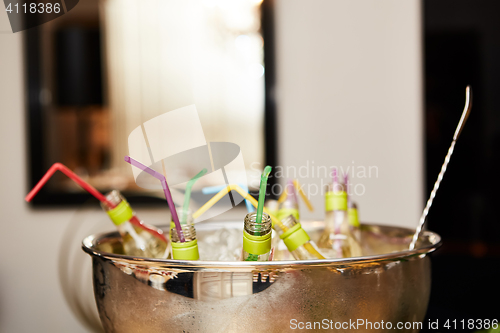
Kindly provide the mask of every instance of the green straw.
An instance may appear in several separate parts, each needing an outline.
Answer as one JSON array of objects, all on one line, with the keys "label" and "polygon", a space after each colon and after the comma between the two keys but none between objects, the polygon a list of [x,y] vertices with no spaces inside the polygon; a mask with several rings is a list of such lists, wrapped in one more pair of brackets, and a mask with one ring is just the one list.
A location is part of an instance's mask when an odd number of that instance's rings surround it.
[{"label": "green straw", "polygon": [[189,181],[186,187],[184,198],[183,211],[181,224],[186,224],[187,222],[187,212],[189,208],[189,204],[191,193],[191,191],[192,187],[197,180],[197,179],[201,177],[208,171],[205,167],[203,170],[202,170]]},{"label": "green straw", "polygon": [[267,185],[268,177],[272,169],[272,167],[270,166],[266,166],[261,176],[260,188],[259,193],[256,221],[258,223],[262,223],[262,217],[263,211]]}]

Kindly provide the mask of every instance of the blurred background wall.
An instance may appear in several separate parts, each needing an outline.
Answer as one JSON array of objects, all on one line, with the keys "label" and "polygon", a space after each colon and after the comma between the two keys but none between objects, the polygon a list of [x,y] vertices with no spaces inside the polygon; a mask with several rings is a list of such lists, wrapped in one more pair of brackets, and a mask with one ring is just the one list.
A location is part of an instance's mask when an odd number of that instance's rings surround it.
[{"label": "blurred background wall", "polygon": [[[357,196],[362,220],[411,227],[416,225],[423,203],[422,133],[421,46],[420,5],[416,0],[406,1],[392,0],[334,1],[318,0],[310,2],[295,0],[278,0],[276,4],[276,45],[278,128],[278,161],[281,166],[296,166],[297,173],[303,165],[311,171],[313,160],[315,166],[366,167],[374,166],[372,177],[355,177],[351,180],[366,187],[364,195]],[[0,210],[4,215],[1,222],[0,263],[0,332],[87,332],[69,311],[59,287],[57,257],[65,225],[74,217],[75,209],[30,209],[23,199],[28,190],[26,173],[27,163],[23,68],[22,33],[11,34],[5,11],[0,12],[0,119],[1,139]],[[320,217],[324,205],[319,197],[313,199],[317,210],[315,217]],[[322,178],[310,175],[304,182],[321,185]],[[154,217],[154,212],[144,211],[143,218]],[[103,216],[95,209],[96,220]]]},{"label": "blurred background wall", "polygon": [[335,166],[349,173],[354,200],[359,203],[360,217],[363,221],[411,227],[415,225],[421,212],[423,175],[422,170],[422,103],[420,2],[383,0],[363,1],[339,1],[319,0],[308,2],[297,0],[281,0],[276,3],[276,26],[278,134],[278,161],[283,167],[294,166],[298,177],[309,191],[317,210],[312,216],[319,218],[323,216],[324,198],[311,192],[322,186],[328,179],[319,166]]},{"label": "blurred background wall", "polygon": [[[500,273],[500,244],[497,237],[500,231],[497,207],[500,196],[498,189],[500,178],[498,171],[500,144],[500,98],[497,90],[500,85],[500,65],[498,61],[500,54],[500,22],[496,15],[500,10],[500,2],[492,0],[471,1],[467,0],[425,0],[423,5],[425,100],[425,126],[426,192],[430,191],[456,126],[456,110],[463,108],[463,99],[454,92],[469,83],[474,91],[472,113],[461,136],[445,179],[429,216],[428,228],[440,234],[443,239],[443,246],[432,259],[432,289],[428,317],[440,321],[452,318],[459,320],[473,318],[499,318],[498,306],[490,306],[491,300],[500,297],[497,279]],[[456,267],[473,267],[479,269],[465,269],[457,276]]]}]

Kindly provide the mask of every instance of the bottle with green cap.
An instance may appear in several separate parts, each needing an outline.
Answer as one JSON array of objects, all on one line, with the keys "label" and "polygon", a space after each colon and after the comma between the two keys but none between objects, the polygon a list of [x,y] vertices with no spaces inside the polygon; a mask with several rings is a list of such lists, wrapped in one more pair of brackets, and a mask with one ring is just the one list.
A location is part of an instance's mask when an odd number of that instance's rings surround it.
[{"label": "bottle with green cap", "polygon": [[286,192],[287,190],[287,196],[281,205],[278,213],[277,217],[280,221],[289,216],[292,215],[297,221],[300,220],[299,208],[296,191],[291,178],[287,183]]},{"label": "bottle with green cap", "polygon": [[107,199],[117,206],[113,208],[108,207],[105,203],[101,203],[101,207],[105,210],[112,221],[115,225],[123,240],[124,253],[127,255],[154,258],[161,258],[167,248],[167,244],[163,241],[155,237],[148,232],[131,224],[130,220],[136,215],[130,205],[118,190],[114,190],[105,195]]},{"label": "bottle with green cap", "polygon": [[[176,210],[181,224],[189,224],[194,225],[194,218],[193,218],[191,210],[187,210],[187,211],[182,208],[180,208]],[[171,217],[169,232],[170,239],[172,239],[172,232],[174,232],[175,228],[175,223]]]},{"label": "bottle with green cap", "polygon": [[306,244],[309,244],[316,248],[316,246],[313,241],[310,240],[310,238],[299,222],[297,221],[293,215],[288,215],[287,217],[281,220],[283,226],[284,226],[288,229],[284,231],[277,225],[275,225],[275,229],[280,238],[285,244],[288,250],[296,260],[302,260],[317,259],[317,257],[310,253],[305,247]]},{"label": "bottle with green cap", "polygon": [[[274,215],[272,211],[269,212],[275,216],[281,221],[285,219],[289,216],[293,216],[297,222],[300,220],[299,207],[294,185],[292,180],[288,180],[287,185],[285,188],[286,194],[286,199],[277,207],[280,209],[274,210]],[[280,246],[282,242],[279,236],[278,231],[282,231],[276,226],[273,227],[276,232],[273,233],[272,245],[275,249],[279,249],[283,246]],[[281,259],[287,259],[286,257]]]},{"label": "bottle with green cap", "polygon": [[257,213],[248,213],[245,217],[244,221],[243,240],[242,261],[268,261],[271,253],[271,238],[272,222],[270,216],[263,212],[261,221],[257,222]]},{"label": "bottle with green cap", "polygon": [[325,197],[326,218],[325,219],[325,228],[318,242],[318,246],[325,257],[330,258],[344,258],[362,256],[361,247],[358,241],[352,233],[349,225],[348,214],[347,194],[343,187],[339,184],[337,177],[336,170],[334,170],[334,180],[332,186],[328,188]]},{"label": "bottle with green cap", "polygon": [[178,235],[175,225],[175,223],[171,229],[171,255],[173,259],[178,260],[199,260],[199,253],[196,232],[194,225],[191,220],[191,223],[180,224],[185,238],[185,242],[180,242]]}]

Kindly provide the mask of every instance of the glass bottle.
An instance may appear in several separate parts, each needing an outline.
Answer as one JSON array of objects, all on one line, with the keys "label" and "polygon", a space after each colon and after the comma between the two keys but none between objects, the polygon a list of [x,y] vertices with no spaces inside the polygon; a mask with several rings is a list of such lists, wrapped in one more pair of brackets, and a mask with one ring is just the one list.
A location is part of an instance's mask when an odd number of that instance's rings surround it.
[{"label": "glass bottle", "polygon": [[334,184],[325,194],[325,207],[326,211],[325,222],[325,229],[319,239],[318,246],[322,254],[328,258],[344,258],[362,256],[361,246],[352,233],[349,224],[348,217],[347,194],[338,184]]},{"label": "glass bottle", "polygon": [[268,261],[271,250],[271,238],[272,222],[270,217],[267,213],[262,213],[262,221],[259,223],[256,222],[257,213],[249,213],[245,216],[244,223],[243,238],[242,261]]},{"label": "glass bottle", "polygon": [[[182,209],[176,209],[181,226],[184,223],[194,225],[194,219],[192,215],[191,210],[185,211]],[[171,217],[169,232],[170,239],[172,239],[172,232],[173,228],[175,231],[175,223]],[[187,215],[185,219],[184,216]]]},{"label": "glass bottle", "polygon": [[116,226],[123,240],[124,253],[127,255],[155,258],[161,258],[167,248],[167,244],[163,241],[141,228],[135,226],[129,221],[136,215],[135,213],[129,204],[119,191],[115,190],[106,194],[106,198],[115,205],[115,208],[111,208],[104,203],[101,203],[101,207],[105,210],[112,221]]},{"label": "glass bottle", "polygon": [[[300,220],[299,208],[294,186],[292,181],[288,179],[287,185],[285,189],[287,195],[285,200],[280,204],[279,203],[279,208],[274,215],[277,219],[281,221],[291,215],[295,218],[296,222]],[[283,243],[278,232],[278,231],[282,231],[278,226],[274,226],[274,230],[272,238],[272,247],[276,250],[280,251],[282,255],[286,253],[286,247]],[[291,259],[289,255],[285,255],[279,260],[287,260]]]},{"label": "glass bottle", "polygon": [[279,202],[276,200],[270,199],[265,201],[265,207],[269,212],[272,215],[277,217],[279,209]]},{"label": "glass bottle", "polygon": [[308,235],[299,222],[295,218],[293,215],[290,215],[280,221],[288,230],[284,232],[278,225],[275,225],[275,229],[281,240],[283,240],[288,250],[296,260],[300,260],[317,259],[317,257],[308,251],[305,246],[306,244],[310,244],[310,246],[316,247],[313,241],[311,241]]},{"label": "glass bottle", "polygon": [[292,180],[288,180],[286,191],[287,191],[287,196],[284,202],[282,203],[277,216],[276,216],[280,221],[289,216],[289,215],[293,215],[298,222],[300,220],[299,209],[296,191]]},{"label": "glass bottle", "polygon": [[185,224],[181,224],[181,227],[184,234],[185,242],[180,242],[175,225],[171,230],[171,242],[172,258],[176,260],[199,260],[199,253],[197,240],[196,235],[196,231],[193,223],[187,223]]}]

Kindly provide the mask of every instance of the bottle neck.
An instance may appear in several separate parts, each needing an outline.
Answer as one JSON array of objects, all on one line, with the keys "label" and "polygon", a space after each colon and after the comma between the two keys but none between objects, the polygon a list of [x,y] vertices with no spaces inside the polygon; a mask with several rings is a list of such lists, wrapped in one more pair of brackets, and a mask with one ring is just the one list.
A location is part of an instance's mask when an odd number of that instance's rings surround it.
[{"label": "bottle neck", "polygon": [[279,236],[284,242],[290,252],[294,251],[306,243],[310,241],[310,238],[306,232],[301,226],[295,219],[294,217],[290,215],[281,221],[283,225],[287,227],[287,232],[278,231]]},{"label": "bottle neck", "polygon": [[264,212],[262,215],[262,220],[259,224],[256,220],[257,213],[250,213],[245,216],[244,223],[244,231],[252,236],[264,236],[271,233],[272,226],[272,222],[270,216]]},{"label": "bottle neck", "polygon": [[[195,228],[193,224],[183,224],[181,226],[186,242],[196,240],[196,232]],[[180,242],[175,225],[174,226],[171,230],[172,243],[173,242],[178,243]]]},{"label": "bottle neck", "polygon": [[195,228],[193,224],[184,224],[181,226],[185,238],[185,242],[180,242],[177,232],[175,227],[171,229],[172,251],[172,258],[176,260],[199,260],[199,253],[197,241],[196,236],[196,232]]},{"label": "bottle neck", "polygon": [[[286,227],[287,230],[290,229],[298,223],[294,216],[292,215],[290,215],[280,220],[282,224],[282,225]],[[276,231],[279,236],[281,236],[284,232],[280,227],[279,225],[276,225],[275,228]]]},{"label": "bottle neck", "polygon": [[[118,190],[113,190],[105,195],[106,199],[116,207],[117,206],[123,201],[125,201],[125,199]],[[101,202],[101,207],[107,212],[113,209],[115,207],[109,207],[105,202]]]},{"label": "bottle neck", "polygon": [[[245,216],[243,238],[243,256],[244,260],[256,261],[266,260],[267,257],[271,249],[271,234],[272,224],[270,216],[267,214],[263,213],[261,223],[257,223],[256,218],[257,213],[250,213]],[[264,257],[259,257],[264,254]]]},{"label": "bottle neck", "polygon": [[106,203],[101,203],[101,207],[105,210],[112,221],[116,225],[120,225],[129,220],[134,216],[134,212],[128,203],[125,199],[120,193],[120,192],[115,190],[110,192],[106,195],[107,200],[111,202],[115,207],[109,207]]}]

